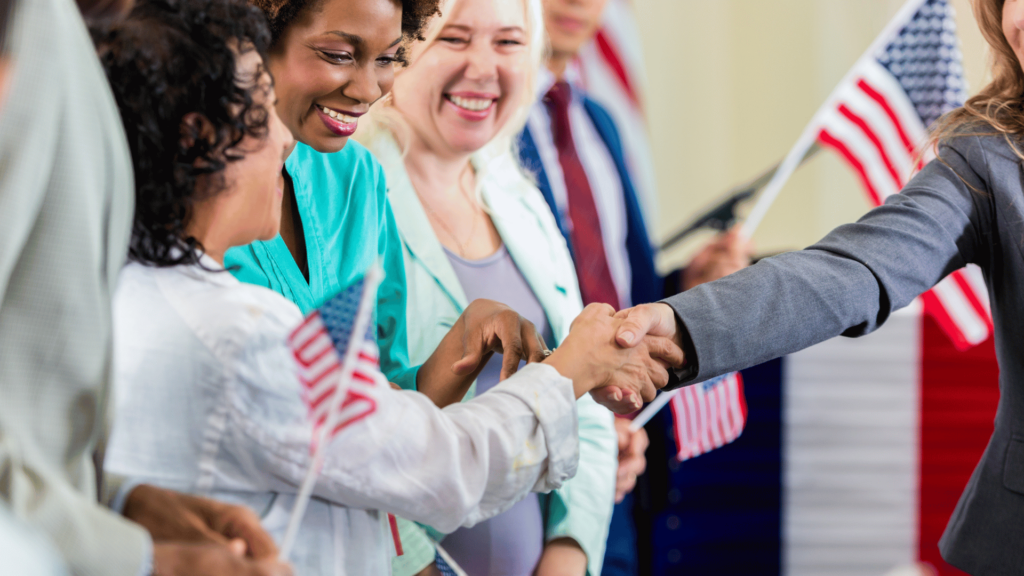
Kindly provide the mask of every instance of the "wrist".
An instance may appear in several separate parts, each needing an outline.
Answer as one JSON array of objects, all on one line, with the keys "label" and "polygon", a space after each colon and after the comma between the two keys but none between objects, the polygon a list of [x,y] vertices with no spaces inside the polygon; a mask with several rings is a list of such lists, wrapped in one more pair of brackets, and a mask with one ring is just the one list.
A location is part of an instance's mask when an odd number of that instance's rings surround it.
[{"label": "wrist", "polygon": [[589,392],[595,387],[597,383],[593,377],[592,371],[580,370],[580,362],[573,358],[571,352],[564,347],[559,347],[553,351],[543,362],[556,370],[565,378],[569,379],[572,383],[574,394],[577,399]]}]

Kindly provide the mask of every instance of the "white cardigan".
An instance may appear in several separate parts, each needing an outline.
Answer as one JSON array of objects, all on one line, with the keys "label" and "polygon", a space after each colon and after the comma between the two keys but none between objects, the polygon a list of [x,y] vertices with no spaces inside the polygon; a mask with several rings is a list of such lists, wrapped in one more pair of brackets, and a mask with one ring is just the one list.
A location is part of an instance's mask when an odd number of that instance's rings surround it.
[{"label": "white cardigan", "polygon": [[[302,318],[297,306],[269,289],[239,283],[231,274],[192,267],[154,268],[130,263],[121,274],[114,301],[117,417],[107,454],[106,469],[131,479],[249,506],[261,516],[264,527],[280,540],[308,462],[311,432],[286,337]],[[291,558],[299,575],[369,576],[390,574],[392,549],[382,509],[450,530],[497,515],[531,490],[551,490],[575,474],[578,451],[576,407],[571,383],[547,365],[532,365],[476,401],[439,410],[423,394],[378,388],[377,412],[342,431],[333,441]],[[206,267],[218,267],[211,259],[204,259]]]}]

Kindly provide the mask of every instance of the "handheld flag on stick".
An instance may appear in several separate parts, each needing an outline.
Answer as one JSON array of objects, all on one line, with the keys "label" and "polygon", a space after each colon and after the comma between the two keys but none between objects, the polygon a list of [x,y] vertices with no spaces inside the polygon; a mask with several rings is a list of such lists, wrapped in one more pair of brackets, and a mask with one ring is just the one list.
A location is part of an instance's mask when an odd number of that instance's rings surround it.
[{"label": "handheld flag on stick", "polygon": [[742,434],[746,421],[747,411],[741,374],[734,372],[710,380],[661,394],[634,419],[630,426],[631,430],[636,431],[643,427],[651,418],[667,404],[671,406],[673,414],[673,432],[677,447],[677,460],[682,461],[704,454],[734,441]]},{"label": "handheld flag on stick", "polygon": [[[899,192],[928,157],[929,151],[920,149],[927,141],[929,127],[943,114],[964,105],[966,90],[953,10],[948,0],[910,0],[848,73],[814,116],[759,198],[744,224],[744,233],[751,236],[808,149],[817,143],[838,153],[857,174],[873,205],[880,205],[888,196]],[[993,327],[986,291],[978,269],[972,267],[955,272],[922,296],[925,311],[934,317],[958,349],[966,349],[987,339]]]},{"label": "handheld flag on stick", "polygon": [[[326,302],[322,307],[310,314],[290,336],[289,343],[298,366],[300,384],[313,426],[311,450],[313,457],[297,497],[281,548],[281,559],[287,559],[294,544],[299,526],[324,460],[325,449],[331,439],[348,426],[374,413],[377,407],[371,389],[390,385],[379,369],[379,357],[373,320],[377,290],[383,274],[379,266],[374,265],[367,272],[364,278]],[[400,551],[400,544],[396,541],[396,548]]]}]

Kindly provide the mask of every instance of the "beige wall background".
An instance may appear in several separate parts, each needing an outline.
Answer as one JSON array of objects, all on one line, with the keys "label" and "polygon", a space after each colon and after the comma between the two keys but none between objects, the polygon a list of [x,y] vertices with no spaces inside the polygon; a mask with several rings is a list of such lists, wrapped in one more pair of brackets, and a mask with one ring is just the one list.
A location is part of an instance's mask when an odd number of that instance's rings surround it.
[{"label": "beige wall background", "polygon": [[[817,108],[903,4],[901,0],[633,0],[648,65],[645,93],[659,192],[659,211],[652,225],[655,238],[663,239],[732,187],[758,175],[785,155]],[[799,171],[789,183],[753,238],[760,254],[795,249],[809,245],[836,226],[856,219],[870,207],[853,173],[833,154],[825,151]],[[986,46],[975,24],[969,0],[953,0],[965,59],[966,76],[973,93],[985,82]],[[658,264],[664,268],[682,263],[710,236],[705,233],[662,255]]]}]

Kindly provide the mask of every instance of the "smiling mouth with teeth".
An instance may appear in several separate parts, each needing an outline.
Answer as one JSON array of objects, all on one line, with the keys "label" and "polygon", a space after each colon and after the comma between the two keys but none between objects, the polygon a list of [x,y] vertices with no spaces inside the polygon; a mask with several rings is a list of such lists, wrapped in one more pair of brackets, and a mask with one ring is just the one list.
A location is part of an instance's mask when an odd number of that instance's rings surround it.
[{"label": "smiling mouth with teeth", "polygon": [[342,113],[336,111],[323,106],[319,106],[319,108],[323,113],[340,122],[346,124],[353,124],[357,122],[357,118],[352,116],[346,115]]},{"label": "smiling mouth with teeth", "polygon": [[455,105],[463,109],[476,112],[486,110],[496,101],[492,99],[466,98],[453,95],[446,95],[446,98]]}]

